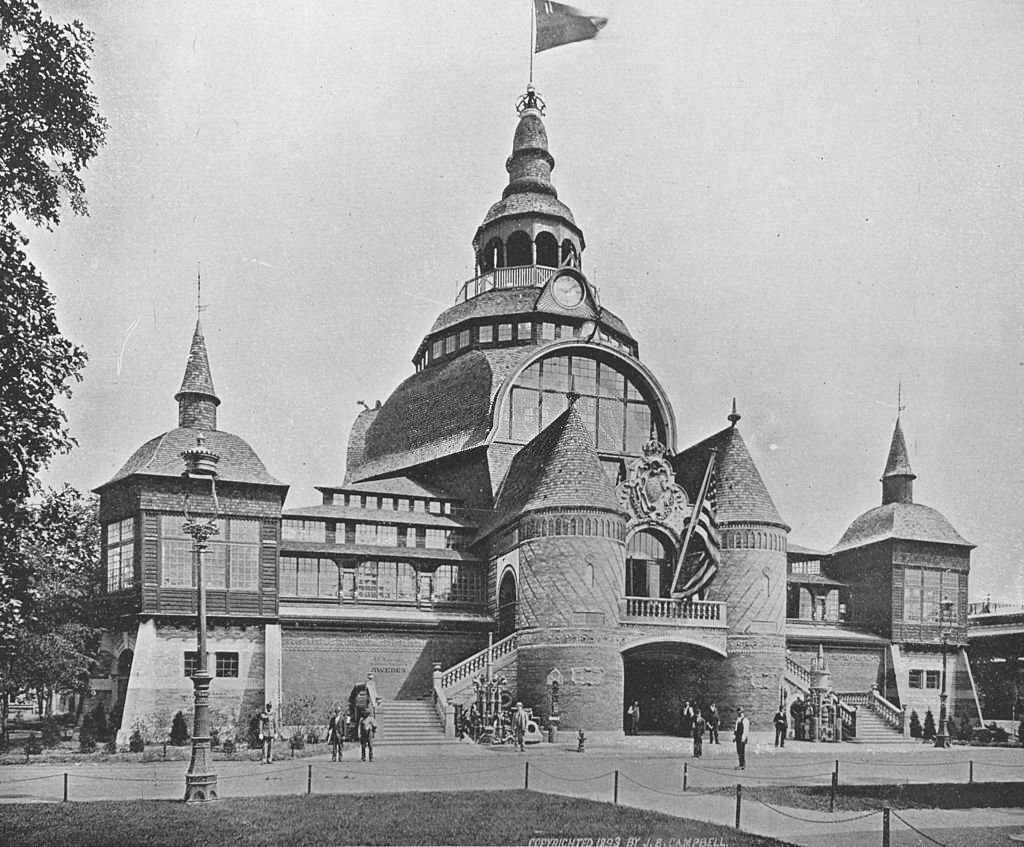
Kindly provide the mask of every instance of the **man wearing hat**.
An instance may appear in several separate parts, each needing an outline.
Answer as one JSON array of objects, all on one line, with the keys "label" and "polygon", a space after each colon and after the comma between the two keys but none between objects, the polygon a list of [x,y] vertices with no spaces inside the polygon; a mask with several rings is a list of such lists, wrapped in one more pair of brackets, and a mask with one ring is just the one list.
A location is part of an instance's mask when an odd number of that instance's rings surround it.
[{"label": "man wearing hat", "polygon": [[524,743],[529,717],[521,701],[516,702],[514,711],[512,717],[512,726],[515,746],[519,751],[524,752],[525,748]]},{"label": "man wearing hat", "polygon": [[737,769],[745,770],[745,750],[749,737],[749,720],[744,714],[742,708],[737,708],[736,713],[736,721],[734,731],[734,737],[738,758],[738,764]]}]

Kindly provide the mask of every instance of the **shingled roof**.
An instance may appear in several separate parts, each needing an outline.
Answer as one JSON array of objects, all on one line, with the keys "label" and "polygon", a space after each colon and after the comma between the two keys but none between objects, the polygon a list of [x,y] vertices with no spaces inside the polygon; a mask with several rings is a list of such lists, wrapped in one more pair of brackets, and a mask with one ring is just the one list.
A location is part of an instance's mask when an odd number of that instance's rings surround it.
[{"label": "shingled roof", "polygon": [[480,534],[488,534],[526,512],[551,508],[589,508],[620,512],[621,508],[615,493],[602,468],[596,449],[575,405],[571,406],[517,453],[497,494],[493,521]]},{"label": "shingled roof", "polygon": [[915,477],[910,465],[906,444],[899,419],[897,418],[888,455],[883,477],[904,476]]},{"label": "shingled roof", "polygon": [[277,486],[287,488],[285,484],[270,475],[252,447],[237,435],[217,430],[203,430],[185,427],[179,427],[152,439],[141,446],[109,481],[94,490],[99,491],[116,482],[134,475],[148,475],[180,477],[186,467],[180,453],[196,446],[199,434],[205,436],[205,448],[220,456],[217,466],[218,481]]},{"label": "shingled roof", "polygon": [[716,516],[719,523],[755,521],[789,528],[781,518],[762,478],[751,457],[738,428],[731,426],[676,454],[672,459],[679,483],[691,498],[697,498],[712,449],[717,449],[716,468],[717,505]]},{"label": "shingled roof", "polygon": [[175,400],[179,400],[183,395],[195,394],[210,398],[217,406],[220,402],[215,391],[204,337],[200,321],[197,318],[183,380],[179,391],[175,396]]},{"label": "shingled roof", "polygon": [[971,548],[975,546],[961,536],[944,516],[936,510],[922,504],[902,502],[892,502],[872,509],[855,519],[831,552],[835,553],[890,539],[939,543]]}]

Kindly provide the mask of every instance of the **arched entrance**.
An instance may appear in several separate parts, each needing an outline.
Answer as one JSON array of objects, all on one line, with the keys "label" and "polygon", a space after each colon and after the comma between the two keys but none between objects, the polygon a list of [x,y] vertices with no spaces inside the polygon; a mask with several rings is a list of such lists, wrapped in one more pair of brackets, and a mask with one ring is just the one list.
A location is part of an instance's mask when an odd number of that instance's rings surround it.
[{"label": "arched entrance", "polygon": [[515,575],[510,571],[506,571],[501,580],[498,595],[498,638],[504,638],[513,633],[516,628],[517,589]]},{"label": "arched entrance", "polygon": [[641,709],[640,734],[679,735],[682,711],[686,701],[706,712],[709,705],[716,701],[721,662],[725,658],[715,652],[699,645],[672,641],[653,641],[625,650],[622,655],[624,675],[623,703],[622,710],[625,730],[626,710],[632,702],[638,701]]}]

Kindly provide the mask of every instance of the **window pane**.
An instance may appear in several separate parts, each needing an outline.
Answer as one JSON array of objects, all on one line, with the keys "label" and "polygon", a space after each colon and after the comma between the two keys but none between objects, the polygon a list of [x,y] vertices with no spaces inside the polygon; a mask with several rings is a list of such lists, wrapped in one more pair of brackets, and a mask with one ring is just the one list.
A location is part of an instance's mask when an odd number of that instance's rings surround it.
[{"label": "window pane", "polygon": [[237,542],[245,542],[258,543],[260,540],[260,522],[256,520],[247,520],[232,518],[230,521],[230,540]]},{"label": "window pane", "polygon": [[651,423],[651,410],[646,404],[634,403],[627,404],[626,435],[625,441],[627,454],[640,455],[643,446],[650,437]]},{"label": "window pane", "polygon": [[623,451],[624,425],[624,407],[621,401],[602,398],[599,402],[598,415],[598,436],[597,449],[618,452]]},{"label": "window pane", "polygon": [[237,590],[254,590],[258,588],[259,582],[259,548],[254,545],[247,545],[231,544],[230,549],[230,588]]},{"label": "window pane", "polygon": [[280,594],[283,596],[297,596],[297,559],[294,557],[289,557],[281,556],[280,561],[279,579],[280,581]]},{"label": "window pane", "polygon": [[215,673],[217,677],[239,677],[239,654],[236,652],[217,652],[215,655]]},{"label": "window pane", "polygon": [[584,424],[590,435],[592,443],[596,444],[597,416],[597,402],[595,398],[583,396],[576,401],[576,408]]},{"label": "window pane", "polygon": [[206,588],[226,588],[227,568],[227,546],[223,543],[211,543],[202,554],[203,578]]},{"label": "window pane", "polygon": [[193,587],[192,562],[192,543],[188,541],[175,541],[163,540],[161,544],[161,565],[162,577],[161,584],[166,587]]},{"label": "window pane", "polygon": [[547,390],[563,393],[569,391],[569,361],[567,357],[557,357],[544,360],[542,364],[542,387]]},{"label": "window pane", "polygon": [[319,581],[318,596],[322,598],[336,598],[338,595],[338,569],[336,564],[333,560],[327,559],[319,559]]},{"label": "window pane", "polygon": [[597,363],[592,359],[573,356],[571,364],[572,377],[570,383],[576,392],[582,395],[597,395]]},{"label": "window pane", "polygon": [[305,597],[316,597],[318,589],[318,560],[309,558],[297,558],[297,595]]},{"label": "window pane", "polygon": [[456,343],[457,339],[455,334],[452,334],[445,337],[444,341],[444,345],[445,353],[451,353],[455,351],[456,347]]},{"label": "window pane", "polygon": [[541,336],[543,340],[555,340],[555,324],[548,322],[546,322],[541,324]]},{"label": "window pane", "polygon": [[523,372],[515,384],[525,387],[535,388],[540,386],[541,363],[538,362],[531,365],[523,371]]},{"label": "window pane", "polygon": [[189,538],[182,528],[186,518],[182,515],[160,515],[160,536],[167,538]]},{"label": "window pane", "polygon": [[503,323],[498,325],[498,341],[508,341],[512,340],[512,325],[509,323]]},{"label": "window pane", "polygon": [[517,331],[516,335],[518,340],[532,340],[532,324],[523,322],[517,325]]},{"label": "window pane", "polygon": [[459,332],[459,339],[458,344],[460,348],[467,347],[470,343],[470,329],[464,329]]},{"label": "window pane", "polygon": [[598,393],[602,396],[622,399],[625,391],[625,377],[611,366],[605,363],[601,363],[599,367],[599,384]]},{"label": "window pane", "polygon": [[478,335],[480,343],[489,343],[493,342],[494,329],[493,325],[487,324],[488,325],[483,325],[478,328]]},{"label": "window pane", "polygon": [[541,422],[540,427],[543,429],[550,425],[558,416],[568,408],[568,397],[563,393],[543,392],[541,396]]},{"label": "window pane", "polygon": [[514,440],[528,441],[539,433],[539,400],[538,391],[516,387],[512,391],[510,436]]}]

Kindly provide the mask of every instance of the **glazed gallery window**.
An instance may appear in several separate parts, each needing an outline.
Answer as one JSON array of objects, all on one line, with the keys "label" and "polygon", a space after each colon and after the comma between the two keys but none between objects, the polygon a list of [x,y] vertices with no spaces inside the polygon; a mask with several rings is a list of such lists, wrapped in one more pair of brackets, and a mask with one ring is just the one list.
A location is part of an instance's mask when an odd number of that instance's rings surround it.
[{"label": "glazed gallery window", "polygon": [[625,595],[632,597],[668,597],[674,572],[674,553],[660,537],[644,530],[634,534],[627,544],[626,577]]},{"label": "glazed gallery window", "polygon": [[239,654],[236,652],[216,652],[215,657],[215,675],[218,677],[233,677],[237,678],[239,675]]},{"label": "glazed gallery window", "polygon": [[416,573],[412,565],[402,562],[376,561],[364,561],[357,566],[355,577],[355,590],[357,599],[404,601],[416,601]]},{"label": "glazed gallery window", "polygon": [[337,564],[331,559],[312,557],[301,557],[281,556],[280,560],[279,577],[279,589],[282,597],[300,597],[330,599],[337,599],[339,590],[339,576]]},{"label": "glazed gallery window", "polygon": [[941,684],[941,673],[937,670],[910,669],[909,674],[909,687],[918,689],[922,688],[933,689],[939,689]]},{"label": "glazed gallery window", "polygon": [[431,597],[433,601],[446,602],[476,603],[483,602],[484,594],[484,575],[480,568],[460,565],[441,565],[432,576],[432,584]]},{"label": "glazed gallery window", "polygon": [[505,405],[499,435],[513,441],[525,443],[533,438],[568,407],[567,393],[571,391],[579,395],[576,406],[599,451],[639,456],[643,444],[650,438],[652,418],[652,404],[645,399],[639,386],[613,364],[586,356],[562,355],[547,358],[533,364],[520,375]]},{"label": "glazed gallery window", "polygon": [[281,533],[282,539],[289,540],[323,542],[326,538],[326,525],[324,521],[290,519],[283,519]]},{"label": "glazed gallery window", "polygon": [[903,621],[927,624],[941,624],[941,603],[944,597],[954,601],[958,598],[959,575],[952,572],[909,567],[904,569],[904,588]]},{"label": "glazed gallery window", "polygon": [[134,585],[134,518],[129,518],[106,525],[105,537],[107,560],[107,591],[112,593],[130,588]]},{"label": "glazed gallery window", "polygon": [[[203,554],[203,575],[206,588],[253,591],[259,588],[260,523],[256,520],[236,518],[225,518],[217,521],[218,534],[211,537]],[[182,529],[184,518],[179,515],[162,515],[159,520],[161,585],[165,587],[195,587],[195,576],[193,564],[193,541]]]}]

